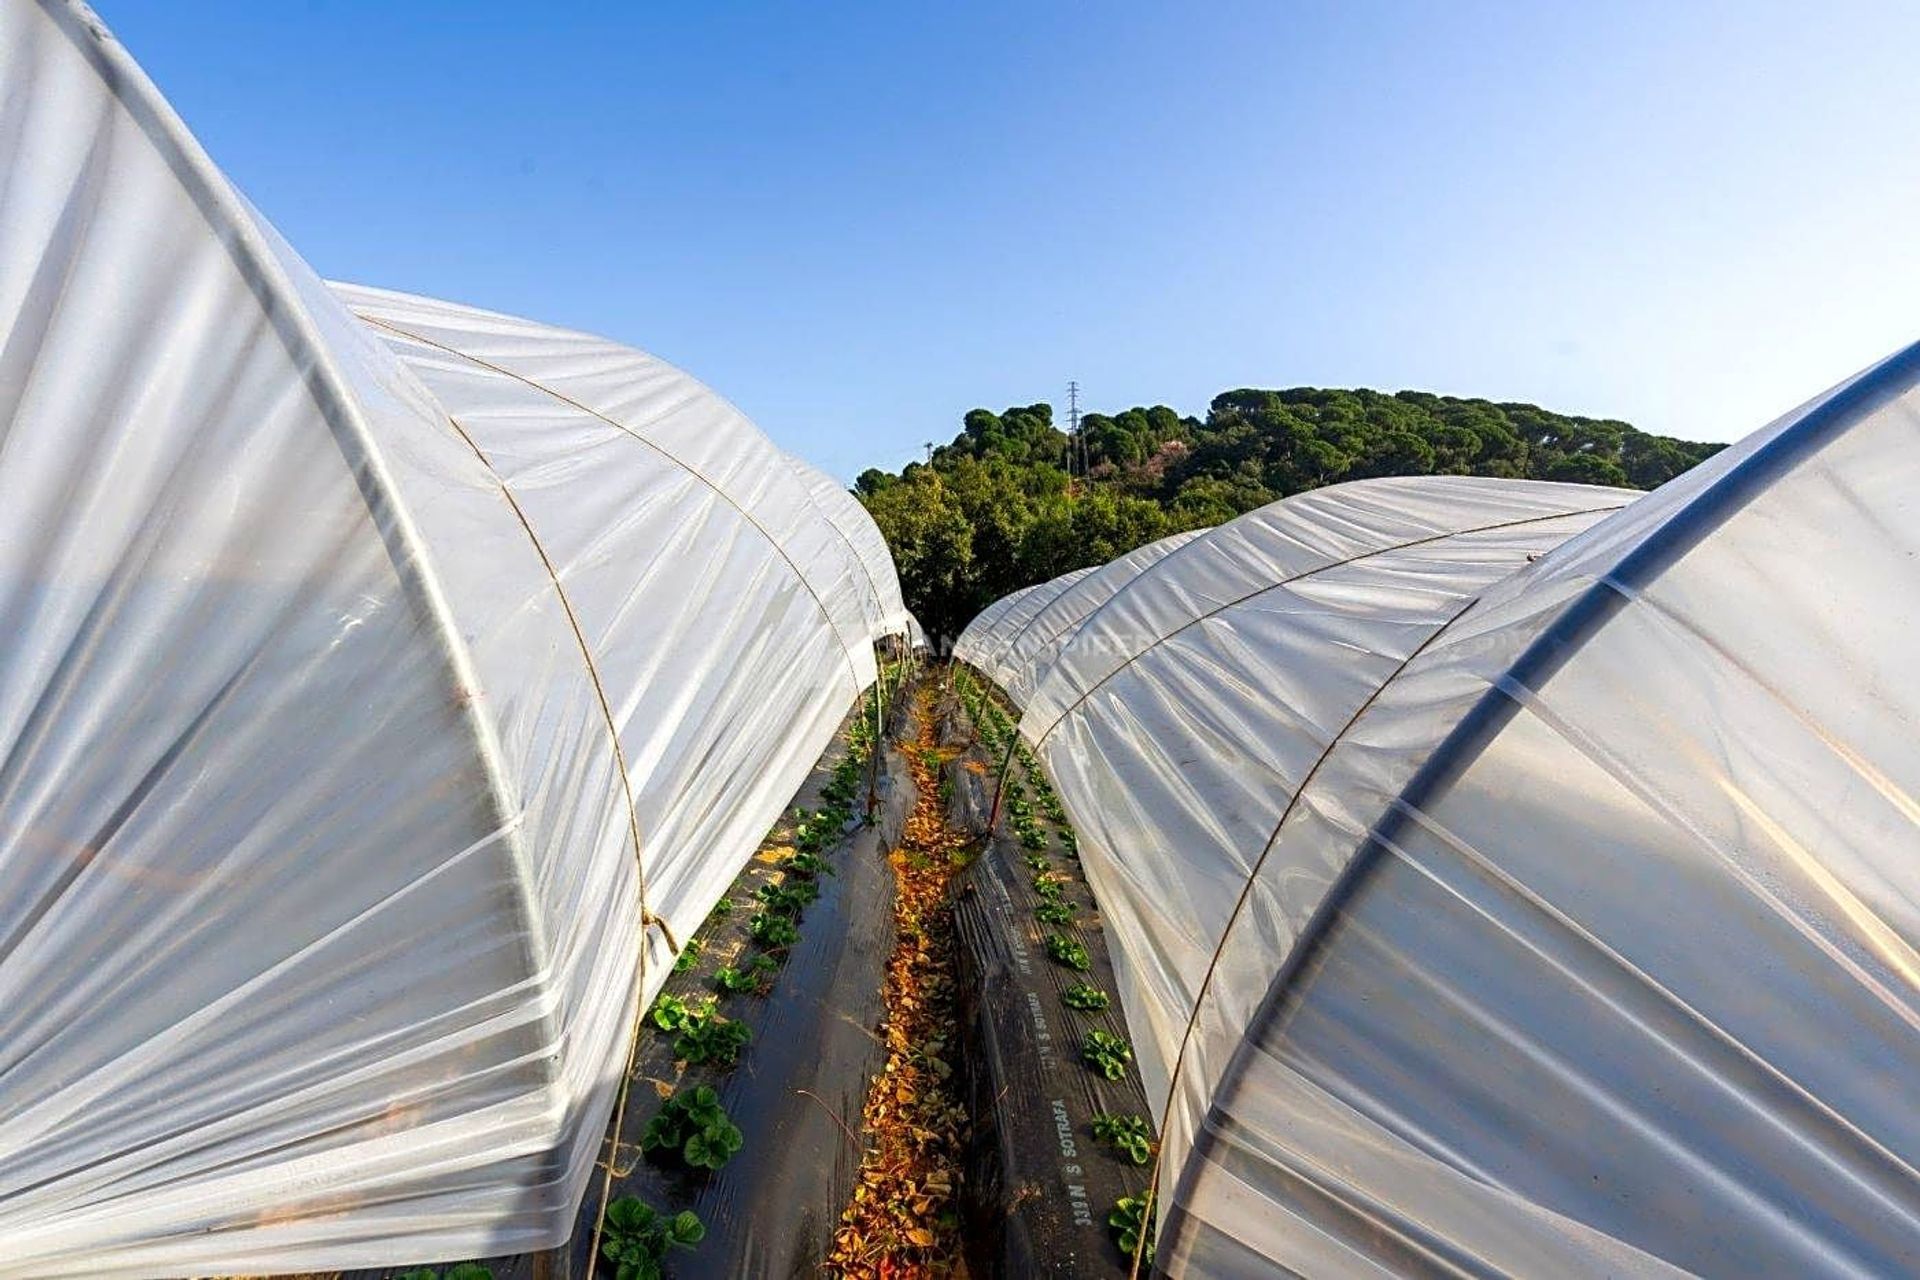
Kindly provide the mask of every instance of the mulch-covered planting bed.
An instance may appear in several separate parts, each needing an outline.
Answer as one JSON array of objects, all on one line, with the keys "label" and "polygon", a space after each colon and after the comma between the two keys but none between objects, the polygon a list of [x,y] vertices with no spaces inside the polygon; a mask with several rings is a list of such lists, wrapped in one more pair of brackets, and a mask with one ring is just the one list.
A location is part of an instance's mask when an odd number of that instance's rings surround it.
[{"label": "mulch-covered planting bed", "polygon": [[974,672],[954,668],[954,693],[940,709],[942,738],[973,743],[947,763],[943,788],[952,820],[985,828],[1001,764],[1009,771],[991,838],[967,874],[955,911],[966,1093],[975,1124],[967,1158],[964,1205],[969,1261],[975,1274],[1001,1276],[1102,1277],[1128,1274],[1137,1238],[1127,1227],[1143,1218],[1154,1134],[1118,1002],[1099,908],[1081,875],[1072,831],[1050,787],[1025,751],[1013,743],[1013,720],[995,694]]},{"label": "mulch-covered planting bed", "polygon": [[[829,1275],[862,1280],[928,1276],[1126,1276],[1142,1218],[1154,1137],[1119,1006],[1099,910],[1080,872],[1073,833],[1045,778],[1017,740],[1005,700],[974,672],[958,667],[899,690],[876,767],[846,761],[873,740],[874,705],[863,701],[723,905],[696,934],[642,1028],[627,1095],[569,1246],[543,1254],[449,1266],[350,1273],[344,1280],[560,1280]],[[1008,776],[990,833],[988,819],[1003,766]],[[865,815],[870,779],[881,803]]]}]

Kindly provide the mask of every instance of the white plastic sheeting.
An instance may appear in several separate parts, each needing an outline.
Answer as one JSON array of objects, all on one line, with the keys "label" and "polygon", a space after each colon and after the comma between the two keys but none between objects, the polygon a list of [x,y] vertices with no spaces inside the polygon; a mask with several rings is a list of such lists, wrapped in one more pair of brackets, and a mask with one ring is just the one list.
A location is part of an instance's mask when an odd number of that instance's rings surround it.
[{"label": "white plastic sheeting", "polygon": [[850,491],[826,473],[805,460],[789,455],[791,464],[819,507],[843,538],[864,581],[861,597],[873,637],[903,636],[916,647],[925,647],[916,621],[905,607],[893,557],[878,527]]},{"label": "white plastic sheeting", "polygon": [[1556,485],[1444,479],[1363,482],[1290,498],[1199,538],[1140,574],[1081,626],[1026,701],[1021,727],[1058,785],[1101,903],[1148,1096],[1162,1112],[1160,1267],[1182,1274],[1888,1275],[1920,1267],[1920,1117],[1910,1090],[1920,1059],[1920,693],[1910,669],[1920,647],[1919,348],[1905,352],[1647,497]]},{"label": "white plastic sheeting", "polygon": [[[1030,623],[1049,605],[1095,571],[1096,567],[1090,566],[1013,593],[998,602],[966,628],[955,644],[954,656],[990,674],[1006,672],[1010,669],[1005,660],[1010,646],[1025,633]],[[1000,606],[1005,606],[990,619],[986,616]]]},{"label": "white plastic sheeting", "polygon": [[[1221,937],[1228,932],[1247,883],[1284,811],[1324,750],[1394,670],[1487,586],[1634,497],[1621,491],[1514,481],[1439,478],[1359,482],[1286,499],[1228,523],[1137,576],[1064,645],[1022,722],[1068,802],[1085,845],[1114,855],[1090,860],[1087,872],[1121,946],[1123,995],[1132,1025],[1154,1027],[1137,1052],[1150,1099],[1164,1099],[1186,1025]],[[1338,855],[1289,867],[1283,888],[1311,908],[1340,864]],[[1263,959],[1249,957],[1253,972],[1213,971],[1216,989],[1243,977],[1264,985]],[[1205,1098],[1202,1078],[1183,1081]]]},{"label": "white plastic sheeting", "polygon": [[565,1239],[604,1129],[637,1009],[791,795],[874,670],[873,638],[910,627],[872,529],[719,398],[668,365],[618,345],[449,304],[323,284],[238,197],[122,51],[83,8],[0,1],[0,834],[0,1276],[140,1276],[303,1270],[516,1252]]},{"label": "white plastic sheeting", "polygon": [[1072,639],[1086,619],[1139,573],[1197,536],[1202,530],[1190,530],[1149,543],[1083,575],[1058,578],[1059,589],[1019,627],[1007,626],[1007,638],[989,667],[982,667],[1017,701],[1024,702],[1033,693],[1042,675],[1050,669],[1060,650]]},{"label": "white plastic sheeting", "polygon": [[1028,596],[1038,591],[1048,591],[1048,599],[1059,592],[1052,583],[1041,583],[1014,591],[989,605],[969,623],[955,643],[952,653],[953,658],[967,662],[984,671],[987,663],[984,647],[990,637],[1005,640],[1000,620]]}]

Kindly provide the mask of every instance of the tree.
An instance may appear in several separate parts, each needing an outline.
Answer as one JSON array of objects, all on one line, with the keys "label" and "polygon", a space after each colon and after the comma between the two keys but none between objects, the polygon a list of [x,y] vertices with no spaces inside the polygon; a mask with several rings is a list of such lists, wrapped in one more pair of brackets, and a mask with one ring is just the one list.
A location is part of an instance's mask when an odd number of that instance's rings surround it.
[{"label": "tree", "polygon": [[938,471],[923,467],[909,480],[897,480],[863,495],[868,510],[892,551],[906,602],[932,637],[954,637],[975,612],[967,590],[973,559],[972,528],[961,505],[951,497]]},{"label": "tree", "polygon": [[1215,524],[1305,489],[1366,477],[1426,474],[1478,475],[1652,488],[1679,474],[1722,447],[1648,435],[1621,421],[1563,416],[1532,405],[1440,396],[1427,392],[1298,387],[1281,390],[1241,388],[1214,397],[1203,419],[1184,418],[1166,406],[1136,407],[1111,415],[1088,413],[1082,420],[1090,471],[1068,495],[1067,437],[1055,427],[1047,403],[968,412],[955,439],[895,475],[875,469],[862,472],[855,488],[893,547],[908,604],[933,635],[953,637],[980,609],[1017,588],[1106,560],[1172,532]]}]

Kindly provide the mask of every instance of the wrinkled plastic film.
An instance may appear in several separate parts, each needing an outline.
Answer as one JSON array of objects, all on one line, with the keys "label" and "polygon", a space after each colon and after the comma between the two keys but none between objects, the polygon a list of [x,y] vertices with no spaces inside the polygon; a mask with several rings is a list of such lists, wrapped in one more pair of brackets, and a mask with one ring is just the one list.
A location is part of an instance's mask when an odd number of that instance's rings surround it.
[{"label": "wrinkled plastic film", "polygon": [[[1452,534],[1438,521],[1374,520],[1369,554],[1354,531],[1380,500],[1374,485],[1354,485],[1344,542],[1309,552],[1280,512],[1255,513],[1215,533],[1228,546],[1218,551],[1192,544],[1209,569],[1204,592],[1164,590],[1158,574],[1178,575],[1178,556],[1130,586],[1145,617],[1119,604],[1091,619],[1065,650],[1103,655],[1128,649],[1133,627],[1162,638],[1097,683],[1037,742],[1075,817],[1084,847],[1102,850],[1087,869],[1116,936],[1145,944],[1121,946],[1121,987],[1129,1018],[1154,1030],[1135,1044],[1149,1097],[1160,1110],[1194,1004],[1267,840],[1298,787],[1342,728],[1398,665],[1485,586],[1624,502],[1627,495],[1565,487],[1538,492],[1523,484],[1494,482],[1453,488]],[[1315,504],[1325,512],[1340,491],[1320,494]]]},{"label": "wrinkled plastic film", "polygon": [[1094,566],[1075,570],[1037,586],[1014,601],[996,623],[991,632],[982,637],[982,669],[998,682],[1011,682],[1011,648],[1046,607],[1094,572]]},{"label": "wrinkled plastic film", "polygon": [[1007,674],[1004,687],[1016,705],[1024,705],[1057,657],[1061,648],[1073,638],[1087,617],[1152,564],[1186,544],[1205,530],[1189,530],[1149,543],[1081,577],[1057,594],[1009,639],[1003,667]]},{"label": "wrinkled plastic film", "polygon": [[[792,793],[873,671],[872,639],[906,623],[858,506],[832,508],[749,422],[679,371],[616,344],[442,303],[326,287],[231,190],[134,67],[83,9],[13,0],[0,6],[0,83],[8,118],[0,209],[0,408],[7,424],[0,471],[0,881],[0,1275],[99,1276],[328,1269],[536,1250],[566,1237],[604,1128],[636,1010]],[[411,308],[435,326],[419,339],[390,323]]]},{"label": "wrinkled plastic film", "polygon": [[856,567],[865,577],[868,590],[862,595],[874,637],[899,636],[911,638],[918,626],[904,605],[897,570],[883,535],[852,494],[827,474],[802,459],[789,455],[792,465],[808,487],[819,508],[845,540]]},{"label": "wrinkled plastic film", "polygon": [[[1263,1091],[1303,1080],[1344,1100],[1348,1134],[1384,1128],[1392,1163],[1330,1177],[1329,1146],[1291,1142],[1286,1163],[1319,1168],[1314,1193],[1352,1205],[1396,1185],[1404,1248],[1423,1217],[1467,1229],[1442,1209],[1446,1201],[1523,1193],[1582,1271],[1602,1271],[1621,1246],[1698,1273],[1890,1274],[1912,1269],[1916,1246],[1912,1157],[1920,1142],[1897,1081],[1915,1058],[1912,703],[1905,683],[1886,681],[1912,651],[1911,550],[1897,520],[1912,488],[1898,461],[1914,430],[1910,374],[1895,363],[1900,397],[1845,419],[1799,461],[1753,466],[1821,429],[1818,414],[1788,422],[1682,482],[1672,500],[1589,547],[1570,544],[1551,576],[1587,580],[1613,601],[1601,623],[1575,630],[1581,595],[1516,627],[1504,646],[1435,660],[1469,664],[1511,709],[1431,795],[1396,798],[1391,840],[1329,928],[1299,986],[1273,1000],[1239,1087],[1210,1101],[1226,1117],[1192,1186],[1195,1248],[1238,1227],[1209,1213],[1212,1169],[1224,1167]],[[1421,994],[1385,1025],[1378,991],[1386,974]],[[1579,641],[1539,680],[1526,675],[1565,632]],[[1645,553],[1680,538],[1686,547],[1670,564]],[[1418,1152],[1446,1151],[1442,1169],[1422,1168]],[[1492,1236],[1473,1247],[1491,1259],[1504,1242]]]},{"label": "wrinkled plastic film", "polygon": [[1015,591],[990,605],[965,628],[955,642],[953,653],[954,657],[984,669],[983,646],[989,642],[990,637],[997,637],[996,629],[1001,618],[1023,598],[1038,589],[1039,584]]},{"label": "wrinkled plastic film", "polygon": [[1022,731],[1038,749],[1078,827],[1150,1098],[1169,1099],[1160,1168],[1161,1266],[1176,1273],[1889,1274],[1913,1269],[1920,1225],[1912,1188],[1920,1139],[1901,1095],[1918,1049],[1915,716],[1905,671],[1916,625],[1911,449],[1920,358],[1906,352],[1613,515],[1627,495],[1557,486],[1604,500],[1530,520],[1510,508],[1556,488],[1508,482],[1374,481],[1290,499],[1194,540],[1136,575],[1077,627],[1027,701]]},{"label": "wrinkled plastic film", "polygon": [[[845,670],[853,664],[869,680],[874,659],[864,621],[846,612],[830,619],[821,600],[859,601],[833,529],[812,544],[830,579],[808,585],[784,557],[769,555],[766,530],[738,509],[751,493],[786,494],[785,516],[795,524],[816,517],[811,498],[791,483],[787,460],[758,436],[765,477],[730,469],[731,497],[642,436],[673,419],[654,406],[682,403],[688,388],[664,378],[653,402],[623,392],[633,425],[612,422],[547,389],[539,359],[566,369],[572,335],[526,333],[536,327],[437,303],[414,303],[362,290],[342,290],[358,313],[379,321],[388,342],[498,467],[551,556],[584,625],[621,734],[646,844],[650,907],[666,916],[676,938],[688,935],[737,869],[696,855],[703,842],[717,839],[732,847],[757,840],[814,758],[781,758],[779,768],[755,770],[729,763],[729,752],[768,752],[796,726],[803,742],[829,733],[856,690]],[[771,635],[784,635],[778,659],[793,664],[779,683],[703,679],[717,652],[773,657]],[[733,589],[689,591],[688,576],[716,570]],[[729,418],[713,404],[699,434],[716,433]],[[617,353],[595,350],[591,370],[612,362]],[[815,648],[810,659],[791,645],[809,636]],[[845,631],[858,627],[858,649],[846,650]],[[495,332],[508,327],[518,351]],[[678,599],[678,609],[660,610],[662,599]],[[408,337],[417,327],[431,342]]]}]

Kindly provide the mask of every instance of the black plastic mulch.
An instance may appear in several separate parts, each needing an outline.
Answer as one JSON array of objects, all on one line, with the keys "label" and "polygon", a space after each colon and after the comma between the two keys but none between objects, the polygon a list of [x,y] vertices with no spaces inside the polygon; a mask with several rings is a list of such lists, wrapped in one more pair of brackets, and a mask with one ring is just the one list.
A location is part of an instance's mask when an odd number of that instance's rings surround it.
[{"label": "black plastic mulch", "polygon": [[[1149,1174],[1092,1136],[1092,1117],[1098,1113],[1147,1116],[1147,1103],[1136,1070],[1112,1082],[1081,1062],[1082,1039],[1090,1029],[1128,1038],[1116,997],[1105,1012],[1079,1012],[1062,1003],[1061,993],[1082,981],[1114,995],[1114,976],[1096,903],[1052,823],[1041,817],[1051,870],[1066,876],[1065,896],[1076,912],[1071,925],[1043,925],[1033,916],[1042,899],[1030,888],[1034,873],[1003,815],[985,850],[971,868],[956,905],[966,1093],[975,1123],[964,1187],[969,1263],[975,1274],[992,1276],[1105,1277],[1127,1274],[1130,1260],[1113,1242],[1106,1220],[1117,1198],[1144,1194]],[[982,827],[992,801],[994,760],[977,744],[947,766],[948,808],[955,822]],[[1044,948],[1051,932],[1070,937],[1085,947],[1090,968],[1082,974],[1053,961]],[[944,735],[956,740],[968,734],[964,709],[951,702],[941,708]]]}]

